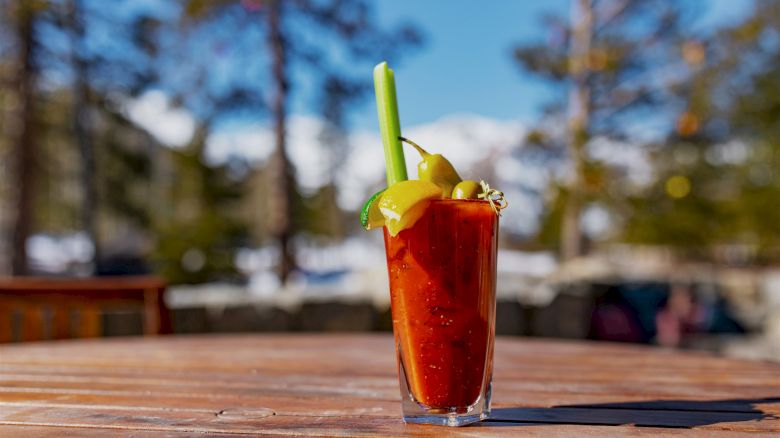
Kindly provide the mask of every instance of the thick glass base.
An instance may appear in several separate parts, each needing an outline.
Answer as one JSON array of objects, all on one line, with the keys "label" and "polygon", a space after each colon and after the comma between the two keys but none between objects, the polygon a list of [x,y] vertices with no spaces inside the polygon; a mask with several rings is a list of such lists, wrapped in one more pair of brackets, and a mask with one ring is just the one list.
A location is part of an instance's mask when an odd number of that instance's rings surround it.
[{"label": "thick glass base", "polygon": [[405,423],[450,426],[456,427],[462,426],[478,422],[488,418],[488,413],[472,414],[462,414],[452,413],[450,414],[432,414],[410,415],[404,415],[403,419]]},{"label": "thick glass base", "polygon": [[484,420],[489,418],[492,381],[492,376],[488,375],[482,392],[475,403],[467,407],[435,408],[426,406],[415,399],[410,390],[407,381],[407,377],[403,365],[399,363],[399,374],[401,387],[403,419],[405,423],[450,426],[463,426]]},{"label": "thick glass base", "polygon": [[464,409],[439,409],[426,407],[416,402],[411,396],[403,401],[402,405],[403,413],[403,419],[406,423],[419,424],[425,424],[449,426],[462,426],[481,421],[488,418],[490,411],[489,407],[490,401],[490,389],[488,384],[487,392],[475,404]]}]

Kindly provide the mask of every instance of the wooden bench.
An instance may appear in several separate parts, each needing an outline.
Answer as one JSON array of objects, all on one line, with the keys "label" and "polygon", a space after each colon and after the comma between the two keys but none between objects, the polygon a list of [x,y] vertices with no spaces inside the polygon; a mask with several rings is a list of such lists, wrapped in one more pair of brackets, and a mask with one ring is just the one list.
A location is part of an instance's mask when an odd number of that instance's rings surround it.
[{"label": "wooden bench", "polygon": [[146,276],[136,277],[98,277],[78,279],[30,277],[12,277],[0,278],[0,343],[19,341],[32,341],[56,339],[96,337],[103,335],[102,314],[107,311],[134,309],[143,311],[143,331],[146,336],[171,332],[170,313],[163,300],[166,284],[161,278]]}]

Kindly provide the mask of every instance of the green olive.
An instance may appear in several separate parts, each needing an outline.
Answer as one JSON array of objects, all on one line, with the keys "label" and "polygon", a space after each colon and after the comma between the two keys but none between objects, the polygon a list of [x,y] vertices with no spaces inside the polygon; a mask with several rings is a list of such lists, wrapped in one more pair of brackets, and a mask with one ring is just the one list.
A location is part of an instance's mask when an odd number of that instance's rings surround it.
[{"label": "green olive", "polygon": [[479,194],[482,192],[482,188],[478,182],[470,180],[464,180],[455,186],[452,192],[452,199],[477,199]]}]

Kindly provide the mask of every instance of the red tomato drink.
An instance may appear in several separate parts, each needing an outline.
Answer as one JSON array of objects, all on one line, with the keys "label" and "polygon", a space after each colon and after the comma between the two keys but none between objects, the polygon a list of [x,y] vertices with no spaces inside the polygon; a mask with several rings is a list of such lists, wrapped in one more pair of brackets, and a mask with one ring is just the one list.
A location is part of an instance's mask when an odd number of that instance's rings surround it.
[{"label": "red tomato drink", "polygon": [[494,333],[496,267],[498,217],[487,201],[442,199],[431,201],[424,214],[415,225],[392,238],[385,228],[385,243],[390,286],[394,335],[398,351],[399,372],[402,390],[405,386],[410,394],[402,394],[405,399],[419,406],[419,416],[410,415],[405,404],[405,419],[412,422],[424,416],[443,415],[442,424],[466,424],[486,417],[489,405]]}]

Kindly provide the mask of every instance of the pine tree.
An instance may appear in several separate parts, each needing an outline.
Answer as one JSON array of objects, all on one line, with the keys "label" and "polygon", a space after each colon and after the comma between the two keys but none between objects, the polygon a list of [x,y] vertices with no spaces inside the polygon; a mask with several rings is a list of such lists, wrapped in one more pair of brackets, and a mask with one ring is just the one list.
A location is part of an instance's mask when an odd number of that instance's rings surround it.
[{"label": "pine tree", "polygon": [[641,121],[661,114],[678,100],[668,92],[669,84],[684,81],[687,76],[675,70],[679,62],[679,44],[686,39],[687,21],[681,6],[674,2],[653,1],[633,2],[578,0],[573,2],[569,23],[558,17],[550,17],[548,23],[552,33],[552,44],[540,43],[518,47],[514,54],[520,66],[568,93],[560,92],[546,110],[546,117],[527,139],[531,146],[536,146],[548,163],[564,162],[569,176],[557,184],[539,235],[559,244],[561,258],[568,259],[584,254],[586,247],[581,227],[582,213],[589,204],[619,202],[614,193],[607,193],[606,180],[615,183],[621,176],[620,171],[594,159],[590,151],[592,141],[601,139],[642,141],[633,137],[632,130]]},{"label": "pine tree", "polygon": [[34,225],[34,197],[36,177],[36,150],[38,146],[38,138],[36,134],[36,93],[39,70],[38,57],[39,46],[36,31],[40,11],[47,5],[41,1],[33,1],[17,0],[3,5],[8,9],[9,15],[12,19],[17,47],[16,70],[13,89],[17,90],[17,110],[9,127],[13,137],[12,172],[14,184],[17,188],[14,197],[14,215],[12,219],[11,240],[12,249],[11,266],[13,276],[29,274],[26,245]]},{"label": "pine tree", "polygon": [[[270,0],[205,2],[201,0],[190,0],[186,7],[188,14],[200,27],[248,16],[250,21],[243,23],[245,31],[257,32],[266,36],[266,53],[251,45],[251,52],[238,54],[245,59],[269,59],[270,75],[257,83],[265,85],[275,137],[274,148],[265,173],[268,185],[273,187],[268,204],[272,233],[280,249],[280,259],[276,270],[283,282],[296,267],[290,240],[296,232],[296,218],[305,212],[295,209],[300,196],[287,150],[287,127],[289,97],[296,90],[290,67],[294,64],[324,92],[318,97],[329,104],[323,109],[330,134],[337,133],[345,124],[343,107],[370,89],[365,79],[354,73],[355,65],[365,65],[365,71],[370,71],[370,63],[385,57],[395,57],[400,51],[419,42],[420,37],[412,27],[406,26],[388,31],[379,28],[374,22],[369,2],[362,0],[317,1],[307,0],[290,1]],[[350,60],[346,66],[328,61],[330,51],[338,51]],[[344,147],[338,141],[333,147]]]},{"label": "pine tree", "polygon": [[170,202],[170,213],[164,220],[157,221],[155,227],[157,246],[155,257],[158,271],[171,283],[196,283],[235,279],[238,273],[234,262],[236,249],[246,244],[247,228],[241,219],[241,206],[245,193],[242,180],[232,177],[229,165],[208,165],[205,155],[205,146],[209,133],[209,124],[199,126],[191,143],[183,150],[169,150],[172,175],[178,183],[169,187],[170,193],[161,194]]},{"label": "pine tree", "polygon": [[652,158],[657,177],[653,184],[630,199],[632,215],[626,220],[623,238],[631,242],[667,245],[690,257],[729,263],[775,263],[780,260],[780,210],[772,207],[780,195],[780,178],[775,170],[780,164],[780,129],[777,122],[780,118],[780,80],[776,73],[780,67],[780,50],[776,45],[766,44],[767,38],[780,32],[780,6],[775,2],[758,2],[752,15],[743,22],[723,29],[703,40],[693,40],[683,46],[682,55],[695,71],[692,79],[676,88],[675,92],[684,98],[684,104],[675,115],[675,128],[665,140],[665,145]]},{"label": "pine tree", "polygon": [[74,75],[72,87],[73,117],[73,131],[80,154],[82,199],[81,210],[81,226],[93,245],[91,265],[93,273],[97,270],[101,246],[99,240],[97,218],[98,210],[96,166],[96,156],[91,115],[91,100],[89,84],[90,76],[88,61],[85,55],[85,50],[84,8],[82,0],[69,0],[67,18],[70,33],[71,53],[71,63]]}]

